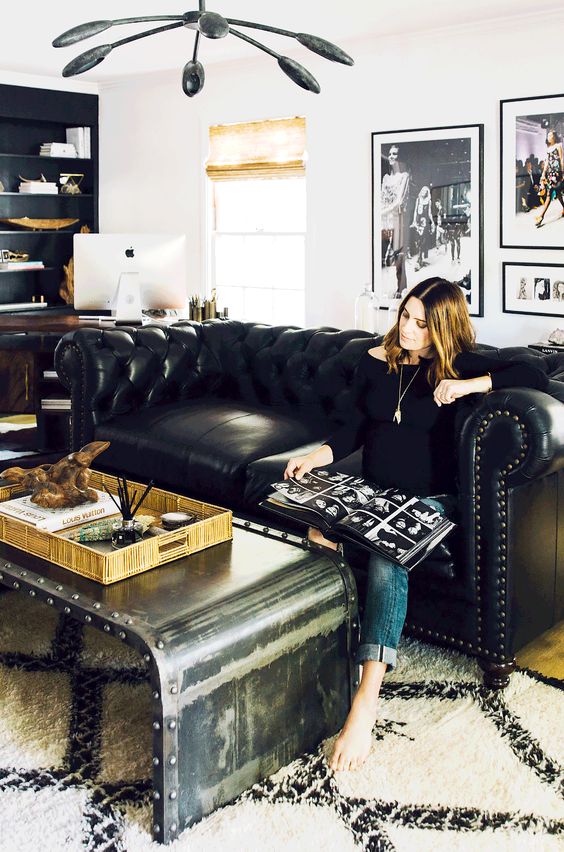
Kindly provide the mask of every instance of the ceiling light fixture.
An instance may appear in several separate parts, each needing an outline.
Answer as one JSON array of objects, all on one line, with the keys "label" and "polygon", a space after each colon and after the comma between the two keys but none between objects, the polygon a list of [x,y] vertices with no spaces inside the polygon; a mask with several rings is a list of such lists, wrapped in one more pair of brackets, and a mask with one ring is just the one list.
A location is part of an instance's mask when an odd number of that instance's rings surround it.
[{"label": "ceiling light fixture", "polygon": [[261,30],[293,38],[310,50],[327,59],[347,65],[354,65],[353,59],[337,46],[321,38],[305,33],[298,33],[261,24],[223,17],[219,14],[205,9],[205,0],[199,0],[199,10],[177,15],[163,15],[92,21],[75,27],[58,36],[52,43],[56,48],[69,46],[98,34],[114,26],[134,23],[171,21],[171,23],[130,36],[117,41],[92,48],[79,55],[65,66],[62,72],[63,77],[74,76],[89,70],[101,63],[115,48],[139,39],[179,27],[185,27],[196,31],[193,55],[184,67],[182,75],[182,89],[191,98],[202,90],[205,79],[204,67],[198,59],[200,36],[212,39],[219,39],[231,34],[276,58],[280,69],[300,87],[316,93],[320,93],[320,85],[308,70],[295,60],[280,54],[233,27],[233,25]]}]

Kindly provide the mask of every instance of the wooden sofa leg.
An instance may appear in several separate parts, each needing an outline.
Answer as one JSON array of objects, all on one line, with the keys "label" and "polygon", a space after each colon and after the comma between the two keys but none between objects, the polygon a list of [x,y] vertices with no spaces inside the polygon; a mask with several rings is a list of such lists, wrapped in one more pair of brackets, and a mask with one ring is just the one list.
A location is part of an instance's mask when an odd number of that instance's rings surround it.
[{"label": "wooden sofa leg", "polygon": [[498,664],[482,658],[478,658],[478,662],[484,673],[483,680],[486,687],[497,690],[502,689],[508,686],[511,673],[516,669],[516,661],[514,657],[510,662]]}]

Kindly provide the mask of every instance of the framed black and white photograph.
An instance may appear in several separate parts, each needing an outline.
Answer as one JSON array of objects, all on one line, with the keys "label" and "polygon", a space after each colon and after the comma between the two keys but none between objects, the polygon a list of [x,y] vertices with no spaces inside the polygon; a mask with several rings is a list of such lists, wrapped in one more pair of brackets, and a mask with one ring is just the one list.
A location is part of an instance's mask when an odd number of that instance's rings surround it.
[{"label": "framed black and white photograph", "polygon": [[507,313],[532,314],[541,316],[564,317],[564,265],[558,264],[546,264],[526,262],[518,263],[506,262],[502,264],[503,272],[503,311]]},{"label": "framed black and white photograph", "polygon": [[483,190],[483,124],[378,132],[372,133],[372,255],[373,289],[379,296],[388,297],[400,296],[418,282],[432,276],[439,276],[458,283],[465,293],[471,315],[483,316],[483,252],[482,248]]},{"label": "framed black and white photograph", "polygon": [[564,132],[564,94],[501,101],[501,139],[500,164],[501,184],[500,239],[501,247],[557,249],[564,249],[564,161],[562,141]]}]

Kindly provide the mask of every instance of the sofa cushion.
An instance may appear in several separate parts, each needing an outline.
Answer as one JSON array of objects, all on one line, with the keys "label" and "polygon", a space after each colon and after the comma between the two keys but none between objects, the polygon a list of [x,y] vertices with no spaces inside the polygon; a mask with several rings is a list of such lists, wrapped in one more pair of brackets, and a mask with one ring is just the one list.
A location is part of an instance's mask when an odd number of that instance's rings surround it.
[{"label": "sofa cushion", "polygon": [[276,407],[256,408],[237,401],[206,397],[143,409],[134,414],[122,416],[101,423],[96,430],[96,440],[108,440],[111,446],[100,459],[103,467],[124,472],[143,481],[154,479],[157,484],[188,495],[192,494],[230,506],[240,506],[243,499],[246,466],[255,460],[282,448],[290,448],[319,438],[328,426],[315,420],[306,421]]}]

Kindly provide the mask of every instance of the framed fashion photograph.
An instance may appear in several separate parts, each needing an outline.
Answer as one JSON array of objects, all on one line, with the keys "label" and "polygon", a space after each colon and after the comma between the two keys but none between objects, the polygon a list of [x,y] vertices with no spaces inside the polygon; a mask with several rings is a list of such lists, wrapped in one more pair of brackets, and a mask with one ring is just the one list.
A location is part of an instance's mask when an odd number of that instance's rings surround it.
[{"label": "framed fashion photograph", "polygon": [[464,290],[471,316],[483,316],[483,124],[376,132],[372,133],[372,265],[373,290],[380,296],[390,298],[401,296],[405,291],[426,278],[438,276],[457,283]]},{"label": "framed fashion photograph", "polygon": [[530,314],[542,316],[564,317],[564,265],[550,263],[546,264],[527,262],[504,262],[502,266],[503,286],[503,311],[507,313]]},{"label": "framed fashion photograph", "polygon": [[500,174],[501,185],[500,198],[500,244],[502,248],[527,248],[564,249],[564,159],[562,142],[564,131],[564,95],[550,95],[501,101]]}]

